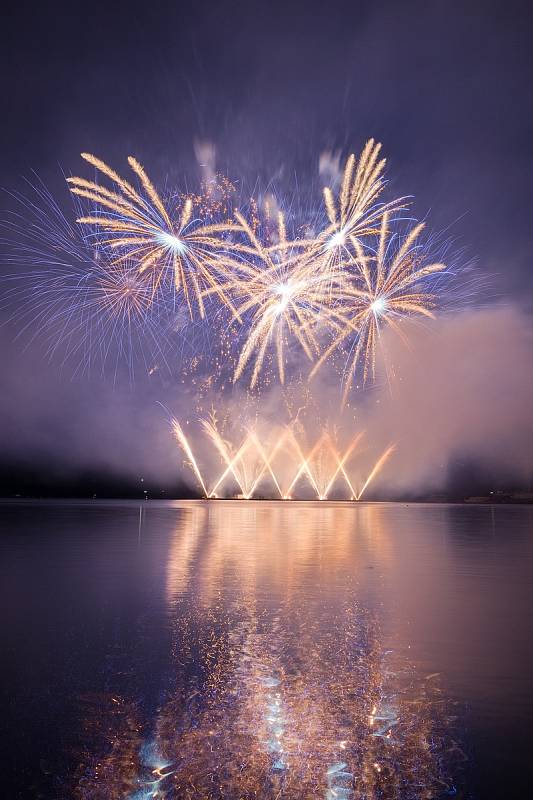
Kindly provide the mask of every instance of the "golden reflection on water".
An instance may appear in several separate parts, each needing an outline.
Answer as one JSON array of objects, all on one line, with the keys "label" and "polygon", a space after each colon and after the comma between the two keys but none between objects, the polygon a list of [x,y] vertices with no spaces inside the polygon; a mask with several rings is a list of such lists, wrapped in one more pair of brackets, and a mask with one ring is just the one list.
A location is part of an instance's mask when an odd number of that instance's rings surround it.
[{"label": "golden reflection on water", "polygon": [[329,578],[342,572],[351,580],[355,579],[362,553],[379,549],[380,560],[386,562],[392,558],[391,532],[387,531],[382,508],[377,505],[354,506],[350,504],[300,503],[289,506],[284,502],[223,501],[190,506],[181,518],[172,542],[167,571],[167,595],[170,602],[188,589],[191,567],[194,563],[196,599],[204,605],[210,605],[228,574],[241,588],[248,587],[251,592],[264,583],[274,597],[285,597],[307,585],[309,581],[327,590]]},{"label": "golden reflection on water", "polygon": [[77,787],[77,796],[94,800],[101,798],[281,798],[426,798],[444,796],[452,785],[448,772],[445,726],[446,706],[435,675],[419,677],[402,654],[382,644],[379,605],[370,612],[363,599],[369,586],[376,592],[376,577],[367,573],[368,555],[379,549],[380,564],[391,560],[394,544],[383,507],[249,502],[192,503],[179,511],[168,554],[165,591],[171,630],[171,676],[164,700],[152,719],[144,719],[140,709],[114,697],[106,752],[87,769]]}]

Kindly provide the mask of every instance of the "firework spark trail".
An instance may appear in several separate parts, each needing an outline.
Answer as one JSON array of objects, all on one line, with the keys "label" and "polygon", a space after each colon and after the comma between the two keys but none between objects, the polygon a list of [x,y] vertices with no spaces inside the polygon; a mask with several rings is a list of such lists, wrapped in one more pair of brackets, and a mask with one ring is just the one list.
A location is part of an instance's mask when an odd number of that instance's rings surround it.
[{"label": "firework spark trail", "polygon": [[101,241],[103,245],[119,252],[118,261],[124,257],[134,258],[138,261],[140,273],[152,271],[152,292],[156,294],[169,269],[172,273],[175,290],[182,290],[192,317],[193,313],[191,297],[195,299],[201,317],[205,314],[203,295],[205,289],[213,289],[220,300],[237,316],[230,300],[220,287],[220,276],[228,277],[239,266],[232,254],[240,248],[226,238],[238,228],[234,222],[204,224],[193,216],[193,201],[191,197],[185,197],[175,217],[171,217],[158,193],[143,168],[136,159],[130,156],[127,161],[141,183],[146,197],[142,196],[103,161],[88,153],[82,153],[82,157],[118,187],[118,191],[112,191],[95,182],[78,177],[68,178],[72,193],[96,204],[99,213],[78,217],[77,222],[83,225],[91,225],[102,231]]},{"label": "firework spark trail", "polygon": [[[230,446],[223,438],[217,429],[215,422],[204,420],[202,424],[203,429],[221,456],[226,467],[214,486],[209,495],[211,497],[215,496],[216,491],[228,475],[232,474],[236,481],[244,498],[249,499],[253,494],[265,472],[269,472],[280,495],[282,498],[282,492],[275,474],[271,466],[271,462],[279,448],[280,444],[283,440],[283,436],[271,453],[267,455],[254,431],[248,431],[246,437],[232,457]],[[255,470],[257,474],[253,477],[253,469],[256,465],[255,460],[248,463],[244,458],[247,452],[253,448],[263,463],[261,467]]]},{"label": "firework spark trail", "polygon": [[337,451],[333,448],[333,452],[338,462],[337,468],[333,474],[326,488],[325,492],[326,497],[335,481],[339,472],[342,472],[343,476],[352,492],[352,497],[357,496],[345,470],[344,466],[348,460],[363,436],[362,432],[356,435],[343,455],[340,459]]},{"label": "firework spark trail", "polygon": [[[408,206],[406,197],[383,202],[385,160],[379,157],[381,145],[370,139],[357,159],[353,154],[347,159],[339,192],[324,189],[325,212],[310,219],[287,219],[282,210],[260,212],[258,203],[252,197],[245,212],[236,207],[233,185],[219,174],[199,195],[173,193],[162,198],[137,158],[128,158],[135,186],[96,156],[83,152],[82,157],[109,186],[79,176],[66,179],[76,203],[90,206],[76,215],[82,233],[76,234],[46,190],[36,190],[49,209],[41,210],[38,203],[26,203],[33,220],[26,231],[22,214],[11,228],[16,237],[14,261],[31,267],[23,278],[34,285],[19,315],[28,318],[20,333],[43,320],[58,331],[49,353],[65,341],[70,355],[95,349],[105,362],[114,348],[132,364],[144,338],[156,357],[145,363],[149,375],[158,356],[157,347],[170,332],[182,332],[165,317],[175,309],[178,297],[189,326],[204,324],[205,338],[219,332],[208,380],[227,386],[241,380],[253,390],[276,379],[282,384],[313,376],[326,364],[342,365],[342,406],[347,402],[360,373],[362,386],[375,381],[377,353],[382,344],[382,330],[387,327],[405,339],[401,321],[412,317],[431,318],[437,301],[437,277],[446,267],[429,259],[420,239],[425,225],[415,223],[407,232],[399,214]],[[245,495],[257,484],[257,474],[243,474],[247,466],[227,454],[232,464],[231,470]],[[321,480],[302,456],[303,470],[319,495]],[[245,452],[257,454],[261,472],[270,471],[254,443],[247,443]],[[194,370],[214,353],[196,352],[190,362]],[[338,469],[349,485],[343,466]],[[17,294],[6,291],[8,301]]]},{"label": "firework spark trail", "polygon": [[[327,431],[323,430],[306,456],[291,426],[287,426],[279,433],[275,442],[262,444],[256,430],[248,430],[238,449],[233,449],[231,443],[227,442],[216,427],[216,419],[201,421],[202,429],[222,460],[224,468],[215,481],[212,489],[208,491],[190,443],[176,420],[171,421],[175,437],[187,456],[189,464],[200,484],[206,498],[217,498],[217,492],[231,474],[234,478],[244,499],[251,499],[266,474],[270,474],[277,493],[281,499],[288,500],[301,478],[306,477],[318,500],[326,500],[337,478],[341,475],[349,490],[351,500],[360,500],[367,488],[383,467],[395,448],[392,444],[379,457],[365,478],[361,489],[357,492],[347,470],[347,466],[363,436],[363,432],[357,433],[343,452],[338,449]],[[282,490],[282,482],[274,465],[274,460],[279,453],[284,453],[295,470],[286,490]],[[327,454],[333,457],[333,466],[328,468]],[[287,470],[287,458],[283,464],[283,472]]]},{"label": "firework spark trail", "polygon": [[320,446],[325,434],[324,431],[310,452],[307,457],[304,456],[300,446],[294,434],[292,434],[292,440],[296,447],[298,454],[301,458],[301,462],[295,475],[284,495],[286,499],[290,498],[290,493],[303,473],[305,472],[308,476],[312,486],[316,492],[318,498],[320,495],[320,491],[311,470],[309,462],[314,453]]},{"label": "firework spark trail", "polygon": [[175,438],[183,449],[189,459],[189,463],[201,485],[205,495],[205,496],[209,496],[202,476],[191,448],[185,435],[177,420],[172,420],[172,426]]},{"label": "firework spark trail", "polygon": [[211,497],[216,497],[216,491],[230,473],[233,474],[243,494],[246,494],[245,489],[240,480],[235,473],[235,466],[239,460],[243,457],[246,451],[250,446],[250,437],[246,436],[233,458],[227,463],[227,467],[218,479],[208,496]]},{"label": "firework spark trail", "polygon": [[444,270],[445,266],[440,263],[425,264],[418,238],[424,227],[423,223],[416,225],[394,251],[394,245],[398,243],[397,236],[390,231],[388,214],[383,215],[376,252],[368,255],[361,245],[357,245],[357,261],[353,263],[357,269],[352,282],[344,284],[335,295],[337,300],[342,303],[347,324],[333,339],[312,368],[310,377],[314,376],[325,361],[350,337],[355,337],[356,343],[347,368],[342,402],[346,401],[359,364],[363,363],[363,384],[370,376],[375,379],[376,353],[380,335],[380,323],[386,323],[399,333],[398,321],[406,316],[418,315],[433,318],[432,308],[435,304],[435,296],[430,292],[422,291],[418,288],[423,280]]},{"label": "firework spark trail", "polygon": [[358,162],[354,154],[348,157],[344,170],[340,193],[336,200],[330,187],[324,187],[324,202],[329,224],[317,238],[316,245],[322,257],[322,268],[332,282],[334,278],[330,272],[346,261],[351,262],[353,258],[353,250],[358,247],[363,239],[375,233],[385,213],[399,212],[407,207],[407,198],[398,198],[386,203],[377,202],[386,185],[383,175],[386,159],[377,160],[382,146],[371,139],[366,143]]},{"label": "firework spark trail", "polygon": [[167,364],[165,350],[169,345],[166,327],[168,311],[163,302],[153,300],[148,283],[138,272],[136,263],[126,259],[116,264],[105,253],[82,236],[81,230],[70,223],[44,185],[37,179],[29,196],[14,195],[22,211],[10,215],[4,224],[14,238],[7,261],[25,269],[22,282],[20,272],[4,275],[3,305],[8,306],[16,300],[16,309],[9,318],[20,321],[17,337],[34,330],[31,336],[46,344],[47,356],[62,355],[63,363],[72,361],[75,365],[74,374],[90,372],[93,365],[99,365],[102,371],[111,363],[115,376],[121,359],[125,360],[133,378],[135,358],[140,356],[145,369],[156,361]]},{"label": "firework spark trail", "polygon": [[[254,432],[248,431],[241,445],[232,457],[231,452],[231,446],[222,436],[216,428],[216,418],[209,420],[203,420],[201,424],[204,431],[217,450],[226,466],[225,470],[222,474],[210,493],[211,498],[215,493],[217,488],[223,481],[227,475],[232,474],[236,481],[242,494],[246,499],[250,498],[257,484],[265,470],[269,469],[276,483],[276,478],[269,465],[268,460]],[[263,466],[254,479],[253,472],[256,465],[251,458],[249,463],[243,457],[252,447],[263,462]]]},{"label": "firework spark trail", "polygon": [[360,500],[363,494],[370,483],[379,472],[385,463],[395,450],[395,445],[390,445],[385,451],[378,460],[371,471],[366,480],[362,488],[356,497],[357,500]]},{"label": "firework spark trail", "polygon": [[273,343],[275,351],[278,376],[281,383],[285,382],[285,340],[287,335],[294,337],[309,360],[313,362],[319,351],[319,343],[313,331],[319,316],[326,318],[330,324],[339,326],[339,314],[330,306],[326,283],[316,260],[310,257],[312,242],[303,240],[291,242],[285,240],[284,217],[280,214],[278,221],[278,237],[282,243],[271,247],[264,246],[243,216],[237,213],[237,218],[250,243],[249,252],[252,266],[244,279],[239,278],[226,287],[232,291],[241,318],[251,317],[246,339],[239,355],[233,378],[234,382],[239,379],[250,361],[254,358],[254,365],[250,381],[251,388],[256,385],[266,356],[268,346]]},{"label": "firework spark trail", "polygon": [[[232,474],[237,482],[242,494],[245,491],[236,467],[236,458],[231,456],[228,445],[219,433],[216,427],[216,420],[202,420],[202,426],[205,432],[226,464],[228,472]],[[216,484],[209,496],[213,496],[218,484]],[[241,452],[246,440],[237,452]]]},{"label": "firework spark trail", "polygon": [[252,440],[260,455],[264,462],[263,468],[262,468],[251,487],[250,496],[251,496],[265,472],[268,471],[272,478],[281,498],[283,498],[282,490],[281,489],[276,476],[272,468],[271,463],[281,445],[279,443],[283,441],[283,437],[274,448],[270,456],[267,456],[256,434],[253,431],[251,434]]}]

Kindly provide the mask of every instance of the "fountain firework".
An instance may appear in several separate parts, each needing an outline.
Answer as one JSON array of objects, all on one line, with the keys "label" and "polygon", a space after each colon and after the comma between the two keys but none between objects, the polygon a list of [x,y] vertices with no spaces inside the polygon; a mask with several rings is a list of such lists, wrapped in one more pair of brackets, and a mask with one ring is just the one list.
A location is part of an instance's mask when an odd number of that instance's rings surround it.
[{"label": "fountain firework", "polygon": [[214,414],[211,419],[201,420],[201,427],[212,449],[221,463],[209,480],[205,478],[191,444],[178,420],[172,419],[173,433],[186,458],[185,463],[192,470],[205,497],[214,498],[229,495],[232,486],[236,487],[238,495],[245,500],[265,494],[265,484],[270,484],[269,495],[282,500],[291,500],[305,483],[317,500],[328,500],[335,488],[342,487],[346,499],[358,501],[384,466],[395,449],[394,445],[389,446],[369,465],[366,457],[364,468],[360,457],[364,433],[359,431],[344,447],[338,445],[333,435],[324,428],[311,446],[304,444],[304,437],[298,435],[293,424],[274,429],[266,440],[256,428],[244,428],[238,442],[227,440],[217,428],[216,419]]}]

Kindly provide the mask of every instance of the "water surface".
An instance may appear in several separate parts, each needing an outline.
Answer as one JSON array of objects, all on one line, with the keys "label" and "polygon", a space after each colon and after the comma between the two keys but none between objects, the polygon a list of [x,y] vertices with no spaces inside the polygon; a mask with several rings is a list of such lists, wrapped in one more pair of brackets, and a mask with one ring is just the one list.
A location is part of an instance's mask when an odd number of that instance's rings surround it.
[{"label": "water surface", "polygon": [[533,508],[514,506],[479,506],[247,502],[19,502],[1,504],[0,571],[2,592],[3,796],[13,798],[328,798],[525,797],[531,792],[530,734],[533,699],[532,593],[533,587]]}]

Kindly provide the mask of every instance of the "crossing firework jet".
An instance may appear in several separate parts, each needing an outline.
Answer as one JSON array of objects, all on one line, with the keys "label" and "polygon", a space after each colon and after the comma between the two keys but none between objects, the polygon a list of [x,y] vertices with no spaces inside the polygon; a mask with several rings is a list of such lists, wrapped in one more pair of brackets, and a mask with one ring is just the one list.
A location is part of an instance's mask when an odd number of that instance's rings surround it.
[{"label": "crossing firework jet", "polygon": [[294,421],[285,426],[271,428],[266,438],[255,426],[243,427],[237,440],[222,435],[214,411],[210,418],[201,420],[201,428],[212,448],[218,466],[211,465],[208,478],[201,470],[190,439],[176,419],[172,419],[171,423],[175,438],[186,457],[186,463],[193,473],[206,499],[224,496],[229,492],[228,484],[236,486],[242,498],[251,499],[269,484],[274,497],[288,501],[304,489],[310,490],[317,500],[328,500],[334,488],[343,492],[346,500],[359,501],[371,483],[382,470],[394,451],[396,446],[390,445],[376,458],[368,462],[368,456],[358,463],[359,449],[365,432],[359,432],[342,447],[326,428],[320,432],[312,445],[306,444],[307,437],[297,434]]}]

